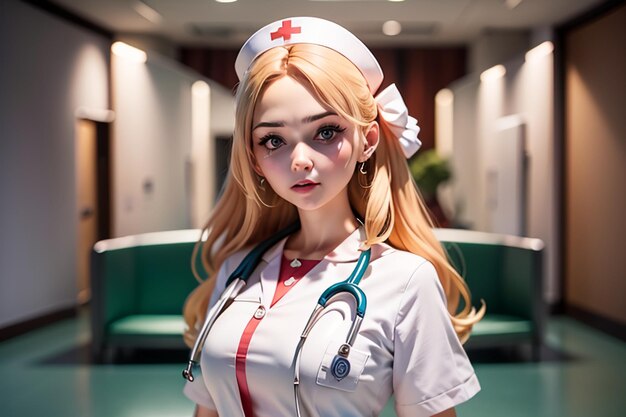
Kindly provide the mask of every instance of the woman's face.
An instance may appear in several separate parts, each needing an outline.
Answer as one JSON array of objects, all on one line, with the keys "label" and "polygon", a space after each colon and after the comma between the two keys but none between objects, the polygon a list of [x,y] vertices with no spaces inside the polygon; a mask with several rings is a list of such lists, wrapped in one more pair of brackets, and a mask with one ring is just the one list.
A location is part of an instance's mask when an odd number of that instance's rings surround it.
[{"label": "woman's face", "polygon": [[307,210],[317,210],[327,205],[335,199],[347,196],[347,185],[352,177],[360,150],[353,151],[355,144],[359,144],[360,130],[355,125],[324,106],[303,86],[291,77],[285,76],[273,82],[267,87],[256,105],[253,116],[252,145],[257,172],[264,177],[277,194],[300,209]]}]

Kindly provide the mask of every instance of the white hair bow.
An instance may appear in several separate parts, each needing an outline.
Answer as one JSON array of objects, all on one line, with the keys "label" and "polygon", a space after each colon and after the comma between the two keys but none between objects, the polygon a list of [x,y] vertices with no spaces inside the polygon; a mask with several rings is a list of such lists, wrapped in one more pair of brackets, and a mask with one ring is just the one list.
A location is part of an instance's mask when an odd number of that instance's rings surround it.
[{"label": "white hair bow", "polygon": [[379,113],[380,117],[386,121],[392,132],[399,140],[403,150],[404,154],[407,159],[416,153],[421,146],[421,142],[417,136],[420,130],[416,119],[408,115],[408,110],[395,84],[391,84],[376,96],[375,99],[378,105]]}]

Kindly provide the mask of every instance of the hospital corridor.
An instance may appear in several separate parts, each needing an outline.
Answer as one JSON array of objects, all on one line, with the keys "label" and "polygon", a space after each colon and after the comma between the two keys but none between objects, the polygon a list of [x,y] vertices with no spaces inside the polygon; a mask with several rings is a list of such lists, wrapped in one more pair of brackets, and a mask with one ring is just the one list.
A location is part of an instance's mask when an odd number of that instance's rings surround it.
[{"label": "hospital corridor", "polygon": [[621,417],[626,415],[626,215],[626,4],[625,0],[0,0],[0,416],[5,417],[418,417],[564,417]]}]

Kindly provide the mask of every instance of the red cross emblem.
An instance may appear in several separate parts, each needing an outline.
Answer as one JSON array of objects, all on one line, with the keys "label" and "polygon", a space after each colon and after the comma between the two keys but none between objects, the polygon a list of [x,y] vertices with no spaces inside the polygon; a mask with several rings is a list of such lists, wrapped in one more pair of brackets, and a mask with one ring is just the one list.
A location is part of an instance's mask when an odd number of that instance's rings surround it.
[{"label": "red cross emblem", "polygon": [[278,28],[275,32],[271,32],[271,39],[272,41],[281,37],[286,41],[290,40],[292,34],[296,34],[301,33],[301,27],[291,27],[292,23],[291,20],[286,20],[282,22],[282,26]]}]

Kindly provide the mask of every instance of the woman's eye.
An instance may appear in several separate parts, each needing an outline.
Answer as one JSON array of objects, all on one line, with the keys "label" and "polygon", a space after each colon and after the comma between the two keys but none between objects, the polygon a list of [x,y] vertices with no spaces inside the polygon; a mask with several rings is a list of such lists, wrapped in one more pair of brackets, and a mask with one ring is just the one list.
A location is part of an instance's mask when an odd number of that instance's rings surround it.
[{"label": "woman's eye", "polygon": [[329,141],[333,139],[336,135],[336,134],[344,131],[346,129],[339,127],[341,126],[323,126],[318,132],[318,138],[319,138],[323,141]]},{"label": "woman's eye", "polygon": [[278,148],[283,145],[283,140],[279,137],[277,136],[269,135],[263,138],[260,140],[259,145],[263,146],[270,150],[274,150]]},{"label": "woman's eye", "polygon": [[330,140],[334,136],[335,132],[334,130],[329,129],[325,129],[320,132],[320,137],[325,140]]}]

